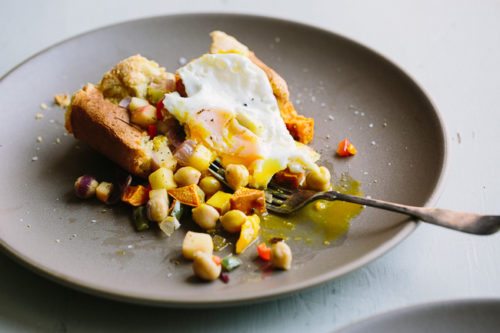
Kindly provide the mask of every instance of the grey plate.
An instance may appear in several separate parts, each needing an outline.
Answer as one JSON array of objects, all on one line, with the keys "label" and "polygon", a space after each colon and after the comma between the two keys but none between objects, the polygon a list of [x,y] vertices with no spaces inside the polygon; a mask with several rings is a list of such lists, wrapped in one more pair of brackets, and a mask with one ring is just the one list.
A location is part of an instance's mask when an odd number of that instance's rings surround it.
[{"label": "grey plate", "polygon": [[497,333],[500,328],[500,300],[496,299],[484,300],[460,300],[418,305],[386,313],[369,318],[339,330],[335,333],[363,333],[367,332],[376,333],[398,333],[402,332],[409,333],[467,333],[471,332],[492,333]]},{"label": "grey plate", "polygon": [[[261,273],[252,261],[232,275],[231,283],[200,284],[191,278],[191,268],[186,264],[176,265],[183,232],[167,241],[154,232],[134,233],[126,208],[113,208],[102,214],[103,206],[95,202],[82,202],[73,198],[72,189],[73,180],[81,174],[106,169],[105,160],[63,132],[63,112],[55,107],[45,110],[39,108],[41,102],[51,103],[53,94],[74,91],[87,82],[97,82],[103,73],[124,57],[139,53],[156,60],[172,71],[177,68],[181,57],[189,59],[206,52],[209,44],[208,33],[217,28],[236,36],[254,50],[258,56],[284,76],[290,85],[292,96],[300,112],[315,117],[317,133],[314,146],[322,152],[324,160],[338,174],[347,171],[362,182],[365,193],[374,197],[422,206],[430,201],[444,170],[446,147],[443,127],[434,107],[419,87],[400,69],[373,51],[333,33],[296,23],[269,18],[237,15],[202,14],[149,18],[104,28],[73,38],[39,53],[10,72],[0,83],[0,161],[0,172],[4,175],[0,200],[0,244],[5,251],[36,271],[64,284],[95,294],[117,299],[152,304],[184,306],[223,305],[267,299],[316,285],[351,271],[376,258],[394,246],[415,229],[416,223],[396,214],[367,209],[354,221],[345,241],[337,246],[312,250],[298,246],[294,248],[295,264],[291,272]],[[358,146],[359,155],[349,159],[334,159],[335,144],[347,136]],[[35,120],[36,112],[44,113],[44,119]],[[43,143],[35,142],[38,135],[43,137]]]}]

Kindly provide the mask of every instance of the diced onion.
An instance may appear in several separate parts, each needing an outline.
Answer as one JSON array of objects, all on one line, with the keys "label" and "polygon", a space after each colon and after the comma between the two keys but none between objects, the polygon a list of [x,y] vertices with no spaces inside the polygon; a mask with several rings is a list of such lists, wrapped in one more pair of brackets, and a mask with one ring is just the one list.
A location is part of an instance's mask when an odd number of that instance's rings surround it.
[{"label": "diced onion", "polygon": [[131,101],[131,97],[127,97],[125,98],[124,98],[120,101],[118,105],[123,108],[128,108],[129,105]]},{"label": "diced onion", "polygon": [[192,140],[186,140],[177,148],[174,154],[174,156],[177,160],[180,165],[184,166],[188,165],[189,158],[191,157],[194,151],[195,145],[196,147],[196,142]]}]

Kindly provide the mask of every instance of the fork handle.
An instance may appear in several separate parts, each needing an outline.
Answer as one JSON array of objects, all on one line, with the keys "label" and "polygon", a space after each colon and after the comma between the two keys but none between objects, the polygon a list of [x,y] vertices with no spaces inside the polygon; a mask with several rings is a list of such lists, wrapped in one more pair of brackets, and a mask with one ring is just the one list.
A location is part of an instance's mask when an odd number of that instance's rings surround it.
[{"label": "fork handle", "polygon": [[465,212],[459,212],[445,209],[425,207],[420,207],[404,205],[370,198],[360,197],[340,193],[334,191],[324,192],[322,198],[333,201],[338,200],[369,206],[400,213],[413,217],[419,220],[440,226],[468,233],[482,235],[487,235],[495,233],[500,227],[500,216],[482,215]]}]

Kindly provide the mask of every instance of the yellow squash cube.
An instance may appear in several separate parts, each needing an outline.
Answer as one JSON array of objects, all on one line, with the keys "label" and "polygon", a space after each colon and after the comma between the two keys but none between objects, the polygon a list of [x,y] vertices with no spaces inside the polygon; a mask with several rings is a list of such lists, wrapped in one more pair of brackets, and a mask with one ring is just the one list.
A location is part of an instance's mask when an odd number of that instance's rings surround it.
[{"label": "yellow squash cube", "polygon": [[257,239],[259,233],[260,227],[260,220],[259,216],[254,214],[254,215],[249,216],[245,222],[241,227],[241,231],[240,236],[236,244],[236,254],[240,254],[251,244]]},{"label": "yellow squash cube", "polygon": [[206,203],[211,206],[215,208],[220,212],[222,212],[224,206],[229,203],[230,200],[232,196],[232,194],[221,191],[219,191],[212,195]]},{"label": "yellow squash cube", "polygon": [[161,167],[149,175],[149,181],[153,190],[160,189],[164,189],[169,190],[177,187],[173,177],[173,172],[169,169]]}]

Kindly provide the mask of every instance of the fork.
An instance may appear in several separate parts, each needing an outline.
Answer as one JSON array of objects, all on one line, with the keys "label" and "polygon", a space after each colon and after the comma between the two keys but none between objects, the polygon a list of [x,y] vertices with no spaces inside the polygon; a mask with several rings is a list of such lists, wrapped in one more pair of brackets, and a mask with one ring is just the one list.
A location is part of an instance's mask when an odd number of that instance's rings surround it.
[{"label": "fork", "polygon": [[[265,190],[267,209],[272,212],[283,215],[288,215],[298,210],[311,202],[322,199],[330,201],[334,201],[338,200],[382,209],[404,214],[425,222],[455,230],[467,233],[479,235],[488,235],[496,233],[500,227],[500,216],[490,215],[483,215],[465,212],[459,212],[445,209],[426,207],[421,207],[405,205],[376,199],[345,194],[335,191],[327,191],[321,192],[306,190],[294,190],[288,189],[271,182]],[[210,164],[209,170],[219,181],[229,187],[225,179],[225,171],[220,162],[216,160]]]}]

